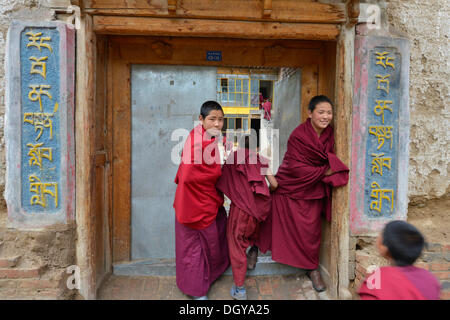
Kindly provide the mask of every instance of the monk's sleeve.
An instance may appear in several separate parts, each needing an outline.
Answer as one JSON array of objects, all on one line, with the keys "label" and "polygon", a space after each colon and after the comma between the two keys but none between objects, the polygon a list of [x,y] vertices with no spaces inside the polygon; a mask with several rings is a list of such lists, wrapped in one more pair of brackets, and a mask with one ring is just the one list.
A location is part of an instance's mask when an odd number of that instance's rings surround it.
[{"label": "monk's sleeve", "polygon": [[289,159],[285,159],[290,176],[301,179],[305,181],[314,181],[316,182],[320,180],[325,176],[325,172],[328,170],[329,166],[327,165],[316,166],[307,164],[306,161],[302,161],[302,159],[296,160],[291,158]]},{"label": "monk's sleeve", "polygon": [[349,175],[349,168],[333,153],[329,152],[327,153],[328,157],[329,165],[334,174],[326,176],[322,179],[323,182],[328,184],[334,187],[344,186],[348,183]]},{"label": "monk's sleeve", "polygon": [[259,161],[255,164],[241,164],[237,165],[237,171],[247,178],[246,179],[250,186],[252,190],[255,194],[259,194],[265,196],[270,196],[270,193],[267,184],[265,180],[265,175],[261,173],[263,167],[267,168],[269,165],[263,164]]}]

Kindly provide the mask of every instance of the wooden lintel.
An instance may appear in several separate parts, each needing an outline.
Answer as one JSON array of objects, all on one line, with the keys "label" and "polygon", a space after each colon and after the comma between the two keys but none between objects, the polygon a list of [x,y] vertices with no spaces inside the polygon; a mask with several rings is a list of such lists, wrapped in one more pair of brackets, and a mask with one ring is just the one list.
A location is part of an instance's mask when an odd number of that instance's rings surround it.
[{"label": "wooden lintel", "polygon": [[339,34],[339,26],[331,24],[291,23],[267,22],[232,21],[218,20],[192,19],[157,18],[143,17],[94,16],[94,17],[94,30],[97,34],[128,35],[178,36],[201,37],[236,38],[249,39],[293,39],[316,40],[336,40]]},{"label": "wooden lintel", "polygon": [[167,1],[168,3],[168,10],[169,14],[175,14],[177,9],[177,0],[169,0]]},{"label": "wooden lintel", "polygon": [[[210,0],[191,0],[175,1],[167,0],[168,7],[156,1],[140,0],[129,1],[119,0],[84,0],[83,12],[87,14],[96,15],[107,15],[130,16],[136,17],[140,16],[161,17],[166,17],[171,14],[175,5],[176,17],[190,19],[212,19],[227,20],[260,21],[311,23],[318,23],[341,24],[346,23],[346,10],[345,3],[339,3],[329,4],[316,2],[285,0],[228,0],[224,1]],[[270,14],[269,17],[265,17],[263,13]]]},{"label": "wooden lintel", "polygon": [[358,21],[358,18],[360,14],[360,0],[347,0],[346,6],[347,16],[347,27],[351,27],[355,25]]},{"label": "wooden lintel", "polygon": [[270,18],[272,13],[272,0],[263,0],[264,4],[263,5],[263,17],[266,18]]}]

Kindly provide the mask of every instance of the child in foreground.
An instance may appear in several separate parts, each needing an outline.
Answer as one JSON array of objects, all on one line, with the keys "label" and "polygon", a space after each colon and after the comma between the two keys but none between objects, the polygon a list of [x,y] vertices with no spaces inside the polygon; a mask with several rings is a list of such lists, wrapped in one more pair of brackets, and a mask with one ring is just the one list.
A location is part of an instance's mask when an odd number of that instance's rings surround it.
[{"label": "child in foreground", "polygon": [[392,221],[387,224],[377,240],[377,247],[380,254],[385,258],[391,262],[392,266],[382,267],[378,269],[364,280],[358,292],[362,300],[439,300],[440,292],[440,283],[430,272],[424,269],[413,266],[413,264],[420,255],[422,251],[425,241],[421,233],[412,225],[404,221]]}]

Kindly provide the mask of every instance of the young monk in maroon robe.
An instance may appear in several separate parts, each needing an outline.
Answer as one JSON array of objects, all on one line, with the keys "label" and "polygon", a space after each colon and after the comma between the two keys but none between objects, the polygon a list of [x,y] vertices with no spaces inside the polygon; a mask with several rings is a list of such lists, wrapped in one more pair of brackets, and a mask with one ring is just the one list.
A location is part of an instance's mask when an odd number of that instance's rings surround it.
[{"label": "young monk in maroon robe", "polygon": [[221,164],[217,140],[223,125],[224,114],[220,105],[214,101],[207,101],[202,105],[199,119],[201,123],[192,130],[185,144],[182,154],[182,159],[175,180],[177,187],[174,203],[174,207],[176,215],[175,227],[176,245],[176,279],[177,285],[182,292],[197,299],[205,299],[210,286],[229,266],[229,260],[226,236],[226,212],[223,206],[223,194],[214,187],[221,174]]},{"label": "young monk in maroon robe", "polygon": [[362,300],[439,300],[440,292],[440,283],[429,271],[413,266],[416,259],[420,256],[425,242],[421,233],[412,225],[404,221],[392,221],[387,224],[377,240],[377,247],[379,252],[382,256],[390,261],[393,266],[382,267],[378,269],[364,280],[359,290],[359,295]]},{"label": "young monk in maroon robe", "polygon": [[216,186],[220,190],[231,200],[227,229],[227,235],[230,258],[234,281],[231,290],[231,295],[234,299],[241,300],[246,300],[247,296],[244,284],[247,268],[247,261],[246,250],[249,246],[253,246],[258,236],[259,223],[265,220],[270,211],[271,203],[269,188],[267,184],[266,177],[269,182],[271,191],[277,187],[277,181],[270,172],[268,166],[268,160],[259,156],[253,148],[250,148],[249,136],[245,136],[241,144],[244,144],[245,148],[239,145],[238,149],[230,154],[226,162],[222,168],[222,175]]},{"label": "young monk in maroon robe", "polygon": [[334,153],[334,138],[333,129],[329,125],[332,119],[332,103],[326,96],[316,96],[311,99],[308,108],[309,118],[292,132],[288,140],[287,151],[275,177],[278,182],[278,188],[272,196],[272,214],[261,227],[261,233],[258,245],[262,252],[271,250],[273,260],[281,263],[308,270],[307,274],[312,281],[314,287],[318,292],[326,289],[318,269],[319,263],[319,252],[321,237],[321,213],[325,213],[326,220],[331,221],[331,187],[347,185],[349,169],[337,157]]}]

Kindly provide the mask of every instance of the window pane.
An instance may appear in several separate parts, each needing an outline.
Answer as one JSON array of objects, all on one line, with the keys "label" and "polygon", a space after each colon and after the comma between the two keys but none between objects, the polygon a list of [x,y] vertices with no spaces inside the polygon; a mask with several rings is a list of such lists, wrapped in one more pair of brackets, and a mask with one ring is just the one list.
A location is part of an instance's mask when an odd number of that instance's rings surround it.
[{"label": "window pane", "polygon": [[248,129],[248,118],[243,118],[243,128],[246,132]]},{"label": "window pane", "polygon": [[231,129],[235,129],[235,122],[234,120],[236,119],[232,118],[229,118],[228,121],[228,127],[226,128]]},{"label": "window pane", "polygon": [[235,93],[229,93],[229,100],[231,103],[235,103]]},{"label": "window pane", "polygon": [[222,97],[221,100],[225,102],[228,100],[227,97],[227,93],[222,93]]},{"label": "window pane", "polygon": [[226,130],[228,123],[227,124],[228,120],[227,118],[224,118],[224,122],[223,129],[221,130]]},{"label": "window pane", "polygon": [[228,91],[232,92],[235,92],[235,79],[229,79],[229,86],[230,90]]},{"label": "window pane", "polygon": [[242,118],[236,118],[236,129],[242,129]]},{"label": "window pane", "polygon": [[221,85],[221,79],[219,78],[217,78],[217,91],[220,91],[222,86]]},{"label": "window pane", "polygon": [[249,105],[249,99],[248,101],[249,96],[246,92],[243,96],[243,106],[248,107]]},{"label": "window pane", "polygon": [[236,82],[236,92],[241,92],[242,90],[242,84],[241,86],[242,81],[241,79],[237,79]]},{"label": "window pane", "polygon": [[252,94],[251,97],[251,107],[258,107],[259,105],[259,94]]},{"label": "window pane", "polygon": [[249,80],[245,79],[243,81],[243,90],[244,94],[246,92],[248,92],[248,81]]},{"label": "window pane", "polygon": [[223,79],[222,77],[221,82],[222,92],[228,92],[228,79]]},{"label": "window pane", "polygon": [[252,79],[251,82],[251,93],[259,93],[259,81],[257,80]]},{"label": "window pane", "polygon": [[243,95],[241,93],[237,93],[236,96],[236,105],[241,106],[243,105],[242,98],[243,100]]}]

